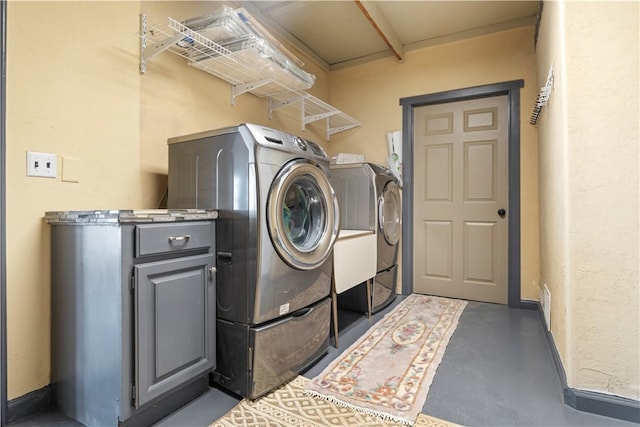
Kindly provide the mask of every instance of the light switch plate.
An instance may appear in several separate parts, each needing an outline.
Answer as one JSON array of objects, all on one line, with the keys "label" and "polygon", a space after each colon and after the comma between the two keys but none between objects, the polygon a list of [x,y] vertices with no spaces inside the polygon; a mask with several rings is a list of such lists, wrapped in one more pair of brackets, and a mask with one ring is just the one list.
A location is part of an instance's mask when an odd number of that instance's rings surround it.
[{"label": "light switch plate", "polygon": [[61,179],[63,182],[67,182],[78,183],[80,180],[80,160],[78,159],[67,157],[61,157],[62,166]]},{"label": "light switch plate", "polygon": [[55,154],[27,151],[27,176],[40,177],[53,178],[57,178],[57,157]]}]

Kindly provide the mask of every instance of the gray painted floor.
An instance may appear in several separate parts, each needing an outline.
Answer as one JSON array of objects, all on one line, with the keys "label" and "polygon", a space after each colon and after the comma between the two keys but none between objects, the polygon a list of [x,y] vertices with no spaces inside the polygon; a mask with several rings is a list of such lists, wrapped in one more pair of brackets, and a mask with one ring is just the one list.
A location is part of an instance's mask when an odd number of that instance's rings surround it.
[{"label": "gray painted floor", "polygon": [[[637,426],[637,424],[577,411],[563,404],[561,386],[537,311],[511,309],[501,305],[470,302],[461,316],[459,325],[450,342],[435,377],[423,409],[424,413],[467,426]],[[207,426],[235,406],[239,399],[213,387],[206,393],[170,416],[157,423],[155,427],[174,427]],[[311,378],[316,375],[369,328],[400,301],[399,297],[394,304],[369,319],[365,315],[341,310],[339,321],[339,350],[331,346],[326,356],[302,375]],[[77,424],[54,411],[11,424],[15,426],[77,426]]]}]

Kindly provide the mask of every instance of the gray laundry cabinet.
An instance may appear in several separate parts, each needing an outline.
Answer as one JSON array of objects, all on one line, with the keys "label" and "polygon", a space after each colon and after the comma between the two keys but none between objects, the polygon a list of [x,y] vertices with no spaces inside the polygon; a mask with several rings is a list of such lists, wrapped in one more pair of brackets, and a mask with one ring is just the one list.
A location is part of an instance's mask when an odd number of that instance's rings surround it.
[{"label": "gray laundry cabinet", "polygon": [[45,219],[51,226],[51,387],[54,404],[64,413],[87,426],[149,425],[172,412],[207,389],[209,373],[215,368],[216,353],[215,324],[215,211],[183,210],[121,211],[102,211],[49,212]]}]

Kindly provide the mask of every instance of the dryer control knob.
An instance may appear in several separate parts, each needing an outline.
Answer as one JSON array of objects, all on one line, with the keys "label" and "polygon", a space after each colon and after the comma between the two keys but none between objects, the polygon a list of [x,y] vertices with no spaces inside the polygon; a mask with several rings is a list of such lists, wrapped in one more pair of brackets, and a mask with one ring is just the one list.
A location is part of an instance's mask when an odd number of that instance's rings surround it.
[{"label": "dryer control knob", "polygon": [[305,140],[299,137],[295,136],[294,135],[293,140],[294,142],[298,148],[304,151],[308,150],[307,149],[307,144]]}]

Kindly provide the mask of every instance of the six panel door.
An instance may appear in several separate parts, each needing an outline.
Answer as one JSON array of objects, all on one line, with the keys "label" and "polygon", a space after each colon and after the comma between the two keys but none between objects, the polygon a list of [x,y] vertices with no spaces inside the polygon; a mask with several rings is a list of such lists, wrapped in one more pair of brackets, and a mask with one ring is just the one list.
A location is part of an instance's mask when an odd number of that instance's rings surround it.
[{"label": "six panel door", "polygon": [[507,304],[507,273],[508,225],[506,209],[508,205],[508,141],[507,96],[501,96],[420,107],[414,110],[414,256],[414,292],[503,304]]}]

